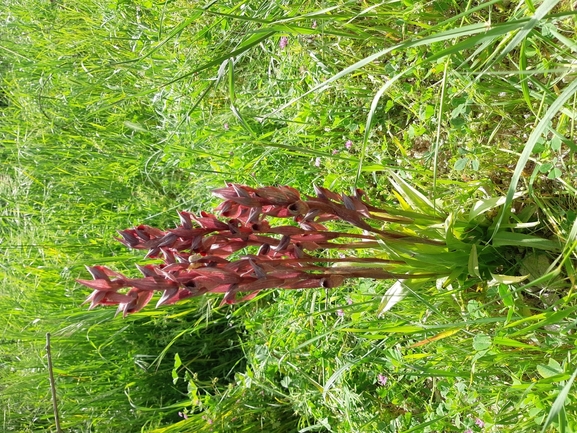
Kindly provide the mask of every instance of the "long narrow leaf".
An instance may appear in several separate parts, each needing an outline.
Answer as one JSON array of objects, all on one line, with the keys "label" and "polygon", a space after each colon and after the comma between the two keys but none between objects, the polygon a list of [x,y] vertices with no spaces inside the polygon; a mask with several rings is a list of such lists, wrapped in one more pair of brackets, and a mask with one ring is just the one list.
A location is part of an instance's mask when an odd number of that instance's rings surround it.
[{"label": "long narrow leaf", "polygon": [[[366,154],[366,150],[375,112],[382,95],[396,82],[401,78],[412,71],[418,66],[455,54],[472,47],[478,44],[489,43],[495,38],[511,31],[522,24],[523,20],[515,22],[499,25],[487,31],[483,34],[469,37],[460,43],[455,44],[428,57],[424,60],[402,71],[390,79],[381,87],[372,100],[366,123],[359,165],[357,171],[355,185],[359,180],[363,162]],[[457,37],[451,30],[438,35],[434,35],[428,38],[427,37],[414,43],[405,43],[368,57],[335,75],[328,80],[324,82],[302,95],[294,99],[273,112],[269,116],[275,114],[306,95],[316,90],[324,90],[326,84],[343,76],[347,73],[364,66],[364,62],[368,59],[374,60],[373,56],[377,56],[383,55],[395,49],[405,48],[422,45],[422,41],[427,40],[431,43],[446,40],[445,36],[449,35],[453,38]],[[487,28],[483,27],[479,28],[472,28],[468,35],[478,33]],[[348,71],[354,67],[355,69]]]},{"label": "long narrow leaf", "polygon": [[395,173],[391,173],[389,181],[406,202],[410,205],[412,209],[427,214],[434,215],[438,215],[435,205],[423,194]]},{"label": "long narrow leaf", "polygon": [[515,170],[513,174],[504,205],[497,219],[493,232],[493,238],[498,233],[501,225],[508,215],[510,210],[509,209],[515,195],[518,183],[521,177],[522,172],[532,153],[535,146],[540,138],[547,130],[549,123],[556,114],[569,99],[574,96],[577,91],[577,79],[569,84],[559,96],[551,105],[531,134],[517,163]]},{"label": "long narrow leaf", "polygon": [[549,413],[543,425],[541,432],[545,433],[548,427],[559,414],[564,410],[565,402],[569,394],[569,392],[575,379],[577,376],[577,368],[568,381],[559,393],[553,404]]},{"label": "long narrow leaf", "polygon": [[306,92],[291,100],[266,116],[265,118],[271,117],[309,94],[319,91],[326,90],[330,84],[351,73],[367,65],[383,56],[396,50],[425,45],[470,35],[480,33],[487,30],[486,26],[482,24],[475,24],[454,29],[420,39],[408,41],[387,48],[365,58],[344,69]]},{"label": "long narrow leaf", "polygon": [[545,0],[530,19],[509,43],[501,53],[496,57],[495,62],[502,60],[505,56],[519,45],[528,35],[531,30],[558,4],[560,0]]},{"label": "long narrow leaf", "polygon": [[211,67],[221,64],[226,61],[244,53],[253,47],[259,44],[276,33],[271,31],[259,36],[258,34],[251,37],[240,46],[240,47],[233,51],[224,55],[217,57],[195,69],[179,76],[163,84],[162,87],[168,86],[183,79],[196,74]]}]

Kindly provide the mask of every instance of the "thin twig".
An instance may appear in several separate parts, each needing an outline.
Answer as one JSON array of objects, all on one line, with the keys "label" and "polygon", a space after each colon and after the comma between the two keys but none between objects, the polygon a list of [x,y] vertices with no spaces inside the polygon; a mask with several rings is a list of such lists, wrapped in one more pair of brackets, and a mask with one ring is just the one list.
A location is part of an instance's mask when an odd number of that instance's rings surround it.
[{"label": "thin twig", "polygon": [[55,421],[55,425],[58,433],[62,433],[60,425],[57,402],[55,382],[53,371],[52,359],[51,355],[50,342],[50,333],[46,333],[46,351],[48,363],[49,376],[52,398],[53,408]]}]

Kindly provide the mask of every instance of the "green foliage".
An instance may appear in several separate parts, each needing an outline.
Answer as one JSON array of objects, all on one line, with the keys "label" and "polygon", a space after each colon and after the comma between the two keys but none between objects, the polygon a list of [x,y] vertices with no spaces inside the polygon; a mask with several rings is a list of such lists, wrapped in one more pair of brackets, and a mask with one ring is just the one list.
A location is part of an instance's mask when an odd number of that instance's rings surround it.
[{"label": "green foliage", "polygon": [[[374,432],[445,431],[576,431],[577,407],[570,389],[574,380],[575,251],[577,244],[575,156],[576,83],[574,73],[577,21],[570,1],[406,1],[377,4],[346,2],[326,7],[316,2],[211,2],[201,5],[185,1],[8,0],[0,10],[0,199],[1,279],[0,400],[3,410],[1,431],[55,431],[44,348],[45,333],[50,331],[62,429],[81,432],[294,431]],[[449,269],[449,278],[431,283],[357,281],[339,290],[270,292],[250,303],[219,309],[208,299],[135,315],[123,321],[108,310],[84,311],[79,305],[88,293],[74,284],[86,265],[106,264],[130,276],[141,257],[112,240],[116,230],[143,223],[168,228],[181,208],[195,212],[212,206],[209,191],[227,181],[256,185],[287,184],[311,194],[313,183],[342,192],[356,184],[376,202],[416,218],[418,235],[442,237],[453,250],[385,248],[384,253],[401,255],[424,269]]]}]

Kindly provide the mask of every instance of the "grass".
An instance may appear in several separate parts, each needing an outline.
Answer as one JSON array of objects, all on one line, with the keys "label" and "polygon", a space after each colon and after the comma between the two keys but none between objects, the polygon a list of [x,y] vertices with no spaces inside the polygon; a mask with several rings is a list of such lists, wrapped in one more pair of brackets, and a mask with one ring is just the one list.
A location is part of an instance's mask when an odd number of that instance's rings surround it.
[{"label": "grass", "polygon": [[[170,2],[9,0],[0,11],[0,133],[2,137],[0,183],[1,292],[0,393],[3,432],[55,431],[45,351],[45,333],[50,332],[62,430],[73,432],[311,431],[330,432],[461,432],[576,431],[577,407],[571,385],[574,379],[576,203],[575,150],[577,20],[571,1],[458,1],[340,2],[214,2],[201,5],[177,0]],[[395,174],[424,195],[454,221],[469,221],[486,245],[504,247],[492,277],[475,270],[484,265],[483,249],[461,258],[470,272],[450,281],[406,285],[399,303],[393,282],[351,281],[340,290],[270,291],[245,304],[218,308],[219,298],[203,298],[157,310],[148,309],[122,320],[106,309],[87,311],[80,305],[88,293],[73,280],[86,277],[85,265],[104,264],[132,276],[142,257],[113,240],[116,230],[144,223],[168,228],[177,221],[176,210],[206,211],[216,204],[208,192],[228,181],[256,185],[290,185],[312,195],[312,183],[345,192],[353,185],[363,188],[375,203],[421,211],[426,206],[406,188],[400,192],[388,181]],[[556,242],[559,248],[545,249],[538,238]]]}]

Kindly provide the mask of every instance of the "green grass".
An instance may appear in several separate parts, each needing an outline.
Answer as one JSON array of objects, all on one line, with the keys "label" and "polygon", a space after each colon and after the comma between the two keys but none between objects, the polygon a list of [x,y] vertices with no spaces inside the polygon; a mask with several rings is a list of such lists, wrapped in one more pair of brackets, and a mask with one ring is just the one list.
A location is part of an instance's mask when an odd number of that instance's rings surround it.
[{"label": "green grass", "polygon": [[[62,430],[74,432],[258,432],[463,432],[576,431],[577,405],[572,385],[575,370],[576,148],[577,85],[575,80],[577,16],[570,1],[395,1],[371,4],[366,2],[237,2],[68,1],[8,0],[0,10],[0,253],[0,401],[3,409],[2,432],[55,431],[45,351],[45,334],[50,331]],[[88,311],[80,305],[88,293],[73,280],[86,277],[85,265],[104,264],[132,276],[143,257],[114,241],[115,231],[143,223],[168,228],[177,222],[177,210],[206,211],[216,204],[209,191],[230,181],[254,185],[290,185],[312,195],[312,183],[343,192],[357,184],[375,203],[423,211],[425,204],[390,186],[393,172],[420,191],[459,226],[481,200],[488,210],[470,220],[480,239],[504,250],[492,271],[509,277],[476,275],[475,258],[484,265],[483,249],[462,259],[470,273],[438,285],[433,281],[404,288],[404,299],[380,316],[394,282],[351,281],[340,290],[271,291],[248,303],[218,308],[219,298],[198,299],[158,310],[148,309],[122,320],[107,309]],[[557,242],[553,251],[547,245],[528,236]],[[279,46],[281,36],[289,39],[285,49]],[[531,280],[512,278],[530,274]]]}]

